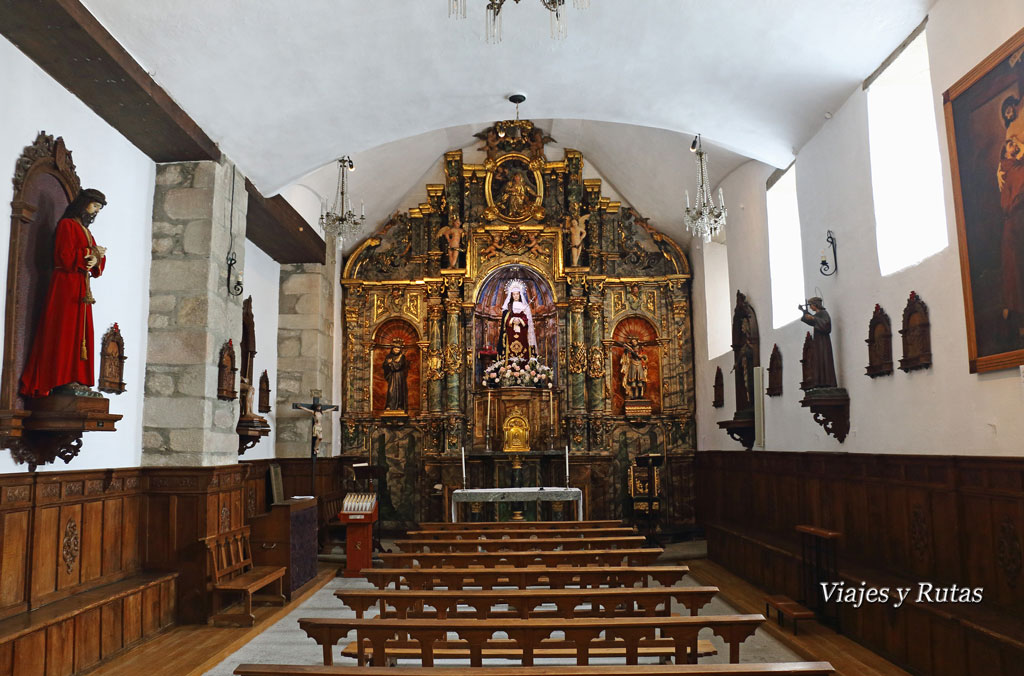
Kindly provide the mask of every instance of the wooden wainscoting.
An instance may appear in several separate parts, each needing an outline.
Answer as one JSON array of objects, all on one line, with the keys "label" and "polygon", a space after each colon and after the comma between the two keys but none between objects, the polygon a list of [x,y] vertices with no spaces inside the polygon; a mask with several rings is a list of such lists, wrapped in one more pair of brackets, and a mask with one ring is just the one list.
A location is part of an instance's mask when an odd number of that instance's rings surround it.
[{"label": "wooden wainscoting", "polygon": [[890,605],[841,606],[842,632],[920,675],[985,676],[1017,674],[1024,659],[1024,623],[1019,619],[1024,600],[1021,543],[1024,533],[1024,458],[885,455],[837,453],[699,452],[696,458],[698,518],[707,532],[709,557],[769,592],[800,595],[799,561],[800,545],[793,528],[802,523],[843,532],[838,548],[840,579],[851,585],[916,586],[918,582],[984,589],[983,604],[906,603],[897,610]]},{"label": "wooden wainscoting", "polygon": [[120,580],[140,572],[139,518],[141,499],[141,471],[136,469],[32,474],[11,474],[0,476],[0,568],[0,619],[31,610],[82,591]]},{"label": "wooden wainscoting", "polygon": [[243,465],[227,465],[216,467],[188,468],[144,468],[143,473],[145,488],[141,522],[145,530],[143,553],[143,564],[148,571],[173,571],[179,574],[177,588],[178,621],[185,623],[205,623],[209,614],[208,573],[206,549],[199,539],[241,527],[245,523],[244,506],[244,477],[248,470]]}]

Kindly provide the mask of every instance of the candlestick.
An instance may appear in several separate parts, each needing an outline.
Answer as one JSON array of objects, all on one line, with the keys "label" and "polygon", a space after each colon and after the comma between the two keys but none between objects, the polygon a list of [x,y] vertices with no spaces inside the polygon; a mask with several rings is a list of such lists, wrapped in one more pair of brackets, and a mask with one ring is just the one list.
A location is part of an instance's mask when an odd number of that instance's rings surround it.
[{"label": "candlestick", "polygon": [[464,444],[461,448],[462,464],[463,488],[467,488],[466,468],[465,451]]},{"label": "candlestick", "polygon": [[369,383],[368,392],[369,406],[369,410],[372,416],[373,408],[373,381],[374,373],[373,369],[374,365],[374,353],[373,344],[371,341],[370,348],[370,360]]},{"label": "candlestick", "polygon": [[551,440],[550,447],[553,449],[556,431],[553,424],[553,394],[552,390],[549,390],[549,433]]},{"label": "candlestick", "polygon": [[569,447],[568,442],[565,446],[565,458],[566,480],[566,487],[569,487]]},{"label": "candlestick", "polygon": [[490,448],[490,423],[491,401],[491,393],[492,392],[488,391],[487,396],[487,414],[485,427],[486,441],[486,448],[489,452]]}]

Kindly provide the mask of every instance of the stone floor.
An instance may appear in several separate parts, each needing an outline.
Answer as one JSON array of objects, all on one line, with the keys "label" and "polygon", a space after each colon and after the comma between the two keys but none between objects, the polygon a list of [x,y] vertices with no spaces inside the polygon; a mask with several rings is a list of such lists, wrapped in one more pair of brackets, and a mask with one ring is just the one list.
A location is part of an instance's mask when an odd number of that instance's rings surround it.
[{"label": "stone floor", "polygon": [[[230,676],[238,663],[269,663],[307,665],[322,664],[322,650],[298,628],[297,619],[304,617],[354,617],[353,613],[332,595],[335,590],[343,588],[371,588],[368,582],[360,578],[335,578],[296,609],[208,672],[205,676]],[[742,662],[773,662],[800,661],[799,657],[765,632],[760,629],[740,647]],[[701,541],[669,545],[658,563],[667,564],[685,563],[686,559],[701,558],[706,555],[706,544]],[[723,642],[706,629],[700,635],[701,639],[711,640],[719,650],[719,655],[700,659],[701,663],[724,663],[728,661],[728,655]],[[733,614],[737,611],[717,597],[700,612],[704,615]],[[340,652],[345,644],[339,644],[335,648],[336,664],[353,664],[354,660],[341,659]],[[681,586],[692,586],[698,583],[688,576],[681,581]],[[488,660],[488,664],[502,664],[502,660]],[[677,612],[686,613],[685,608],[673,608]],[[537,660],[539,664],[558,662]]]}]

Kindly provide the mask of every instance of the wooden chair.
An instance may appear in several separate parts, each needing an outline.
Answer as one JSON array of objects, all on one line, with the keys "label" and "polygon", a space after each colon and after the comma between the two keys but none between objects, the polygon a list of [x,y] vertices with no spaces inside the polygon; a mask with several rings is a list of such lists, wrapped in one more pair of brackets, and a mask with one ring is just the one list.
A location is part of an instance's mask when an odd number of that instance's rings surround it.
[{"label": "wooden chair", "polygon": [[[795,662],[797,663],[742,664],[589,665],[584,667],[576,666],[564,670],[574,676],[818,676],[828,676],[835,673],[832,664],[825,662]],[[284,665],[240,664],[233,673],[237,676],[376,676],[381,671],[373,667],[343,666],[298,666]],[[401,676],[549,676],[554,672],[551,666],[531,667],[511,666],[475,668],[470,672],[466,667],[402,667]]]},{"label": "wooden chair", "polygon": [[639,584],[647,588],[650,579],[667,588],[678,583],[689,570],[687,566],[598,566],[567,568],[551,568],[538,566],[519,568],[394,568],[390,569],[374,568],[361,570],[361,575],[380,590],[392,585],[397,589],[402,586],[411,589],[433,589],[439,587],[450,589],[462,589],[468,587],[478,587],[490,589],[501,586],[524,588],[530,586],[545,586],[555,589],[570,587],[633,587]]},{"label": "wooden chair", "polygon": [[[210,581],[208,588],[213,595],[212,621],[229,621],[251,626],[255,623],[255,615],[251,612],[254,593],[274,583],[276,593],[269,596],[262,596],[258,599],[284,606],[286,601],[283,591],[283,579],[287,568],[272,566],[254,566],[251,558],[250,529],[246,526],[203,539],[209,555],[210,571]],[[244,613],[220,613],[224,594],[242,593],[244,603]]]},{"label": "wooden chair", "polygon": [[338,518],[345,495],[344,491],[328,493],[319,497],[318,502],[319,528],[320,526],[319,539],[321,550],[328,548],[332,543],[344,541],[345,525]]}]

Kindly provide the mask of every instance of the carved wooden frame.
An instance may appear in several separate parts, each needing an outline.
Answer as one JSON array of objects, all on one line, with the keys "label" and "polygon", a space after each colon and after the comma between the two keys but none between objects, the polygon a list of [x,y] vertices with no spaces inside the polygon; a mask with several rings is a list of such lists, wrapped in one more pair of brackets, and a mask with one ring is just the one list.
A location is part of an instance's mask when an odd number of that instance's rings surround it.
[{"label": "carved wooden frame", "polygon": [[[905,372],[922,369],[930,368],[932,364],[932,357],[930,335],[930,320],[927,306],[915,291],[911,291],[905,308],[903,312],[903,323],[900,333],[902,337],[903,351],[904,356],[900,359],[899,368]],[[915,336],[920,337],[921,341],[914,341]]]},{"label": "carved wooden frame", "polygon": [[[125,393],[126,387],[123,377],[123,365],[126,359],[124,351],[124,342],[117,323],[114,323],[103,336],[100,345],[100,354],[99,377],[97,387],[100,391],[116,394]],[[105,378],[104,374],[108,369],[107,365],[111,362],[115,363],[113,367],[116,371],[116,377]],[[117,348],[116,356],[108,355],[107,348],[112,342]]]},{"label": "carved wooden frame", "polygon": [[258,403],[258,412],[263,413],[267,413],[271,411],[270,395],[271,391],[269,381],[268,371],[264,370],[261,375],[259,380]]},{"label": "carved wooden frame", "polygon": [[811,355],[813,351],[813,340],[811,332],[807,332],[802,349],[802,356],[801,360],[802,370],[802,379],[800,385],[800,389],[805,391],[809,390],[814,380],[812,371],[813,367],[812,362]]},{"label": "carved wooden frame", "polygon": [[715,408],[724,408],[724,379],[721,367],[717,367],[715,374],[713,388],[713,397],[712,406]]},{"label": "carved wooden frame", "polygon": [[237,372],[235,351],[233,346],[233,342],[230,338],[221,348],[218,359],[218,383],[217,398],[221,400],[230,401],[237,399],[237,392],[235,388],[235,375]]},{"label": "carved wooden frame", "polygon": [[781,396],[783,393],[783,363],[781,353],[777,344],[774,344],[769,360],[769,365],[767,370],[768,378],[768,384],[766,390],[767,396]]},{"label": "carved wooden frame", "polygon": [[[0,381],[0,445],[9,447],[7,442],[22,436],[22,420],[29,415],[29,411],[15,407],[19,399],[18,386],[21,375],[15,367],[16,331],[24,309],[17,306],[20,268],[24,265],[21,255],[21,240],[23,228],[33,222],[38,206],[27,201],[26,189],[37,176],[50,175],[59,181],[70,203],[82,187],[70,152],[66,147],[62,137],[54,137],[41,131],[30,146],[26,146],[16,162],[13,180],[13,194],[9,241],[5,314],[3,372]],[[21,451],[11,449],[16,454]]]},{"label": "carved wooden frame", "polygon": [[[892,337],[891,322],[888,315],[880,305],[876,304],[869,325],[867,342],[869,362],[866,368],[866,375],[873,378],[893,374],[892,349]],[[879,326],[883,329],[882,335],[878,335]]]}]

